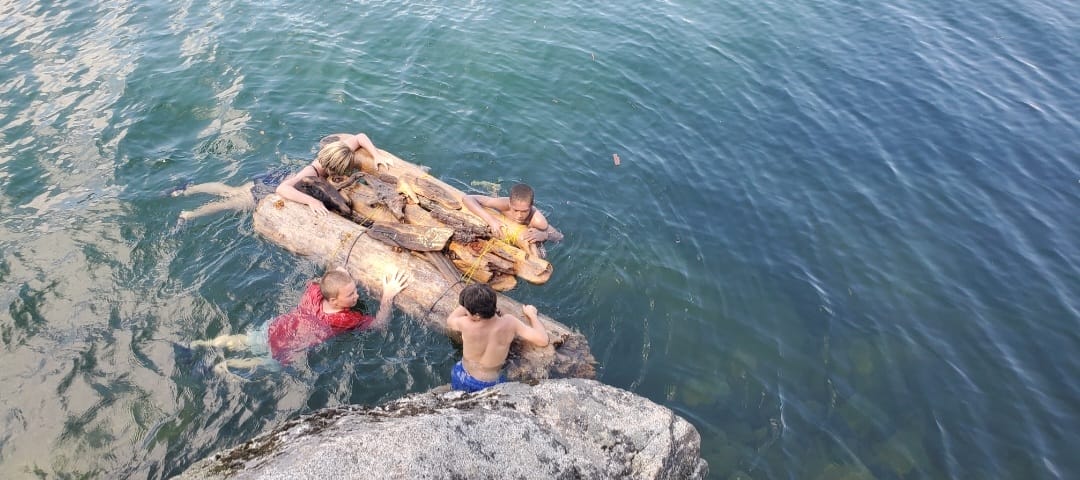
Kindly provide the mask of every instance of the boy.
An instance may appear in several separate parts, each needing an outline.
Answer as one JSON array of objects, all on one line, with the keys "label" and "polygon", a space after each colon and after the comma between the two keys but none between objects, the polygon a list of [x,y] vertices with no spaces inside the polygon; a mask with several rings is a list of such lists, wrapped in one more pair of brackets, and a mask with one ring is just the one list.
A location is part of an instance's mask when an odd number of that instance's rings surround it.
[{"label": "boy", "polygon": [[378,171],[379,165],[393,166],[393,159],[382,155],[367,136],[361,132],[354,135],[346,134],[337,134],[326,137],[320,142],[321,147],[314,161],[309,165],[280,183],[275,192],[283,198],[307,205],[317,217],[325,215],[329,212],[321,201],[296,189],[295,185],[304,177],[315,176],[326,178],[333,176],[345,175],[355,170],[362,170],[362,157],[359,153],[360,148],[367,151],[375,161],[374,169]]},{"label": "boy", "polygon": [[532,345],[540,347],[547,346],[549,341],[546,329],[537,317],[537,309],[531,305],[525,305],[522,310],[528,321],[527,325],[514,316],[501,314],[496,308],[497,293],[488,284],[471,284],[464,288],[459,296],[459,305],[447,318],[448,329],[462,333],[463,358],[453,368],[451,378],[452,389],[473,392],[507,381],[502,371],[512,342],[517,337]]},{"label": "boy", "polygon": [[[544,258],[546,252],[540,248],[542,243],[549,240],[557,242],[563,240],[563,235],[550,225],[544,215],[533,206],[534,198],[533,189],[526,184],[518,183],[511,188],[509,197],[493,197],[482,195],[465,195],[461,201],[467,209],[487,222],[494,237],[505,239],[510,243],[515,244],[529,252]],[[495,210],[514,223],[508,223],[490,213],[485,207]]]},{"label": "boy", "polygon": [[273,192],[287,199],[307,205],[318,216],[325,215],[328,211],[322,202],[296,189],[295,184],[307,176],[319,176],[325,179],[331,175],[342,175],[361,168],[362,158],[358,151],[362,149],[370,153],[375,162],[374,168],[393,166],[393,159],[381,154],[365,133],[337,134],[325,137],[320,143],[320,149],[315,160],[294,175],[289,175],[283,170],[261,175],[239,187],[233,187],[217,181],[183,187],[170,192],[172,197],[203,193],[217,195],[222,199],[201,206],[194,210],[180,212],[179,219],[184,221],[226,210],[253,210],[260,199]]},{"label": "boy", "polygon": [[271,359],[264,357],[267,353],[280,364],[288,364],[296,354],[342,333],[356,329],[385,329],[393,306],[393,298],[408,284],[408,277],[402,271],[396,271],[384,277],[380,306],[374,318],[352,310],[359,298],[355,281],[345,269],[339,267],[329,271],[318,281],[309,284],[298,306],[292,311],[277,317],[272,321],[246,334],[224,335],[211,340],[192,341],[191,347],[208,346],[237,350],[246,348],[263,358],[229,359],[215,366],[215,370],[227,373],[229,368],[253,368],[259,366],[273,366]]}]

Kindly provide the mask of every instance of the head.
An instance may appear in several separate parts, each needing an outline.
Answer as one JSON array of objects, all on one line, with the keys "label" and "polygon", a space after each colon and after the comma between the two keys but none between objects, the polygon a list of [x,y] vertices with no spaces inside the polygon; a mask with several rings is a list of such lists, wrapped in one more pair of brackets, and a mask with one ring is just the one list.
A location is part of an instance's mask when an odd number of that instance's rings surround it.
[{"label": "head", "polygon": [[520,183],[514,185],[510,191],[509,202],[510,210],[504,214],[512,220],[520,224],[525,224],[533,210],[534,193],[532,188],[525,184]]},{"label": "head", "polygon": [[320,289],[324,298],[339,308],[346,309],[354,307],[358,300],[358,295],[355,280],[347,273],[340,270],[331,270],[325,274],[320,281]]},{"label": "head", "polygon": [[344,141],[336,140],[325,144],[320,149],[316,157],[319,163],[327,172],[329,176],[347,175],[357,166],[354,160],[354,154],[356,150],[352,145]]},{"label": "head", "polygon": [[472,315],[484,319],[490,319],[496,314],[497,298],[497,294],[489,285],[481,283],[477,283],[466,286],[459,295],[459,303]]}]

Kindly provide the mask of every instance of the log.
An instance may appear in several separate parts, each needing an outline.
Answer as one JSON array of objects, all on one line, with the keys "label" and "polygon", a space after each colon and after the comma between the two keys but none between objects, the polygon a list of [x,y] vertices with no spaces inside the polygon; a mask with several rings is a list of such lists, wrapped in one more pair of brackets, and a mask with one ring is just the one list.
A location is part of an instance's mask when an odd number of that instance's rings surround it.
[{"label": "log", "polygon": [[352,204],[352,210],[358,216],[368,221],[383,222],[396,222],[397,218],[392,213],[386,206],[380,203],[375,191],[367,185],[362,183],[350,185],[341,190],[342,195],[349,199]]},{"label": "log", "polygon": [[352,213],[351,202],[346,198],[332,185],[325,179],[315,176],[301,177],[294,187],[299,191],[308,195],[322,202],[329,211],[334,212],[347,218],[351,218]]},{"label": "log", "polygon": [[[381,155],[392,160],[394,164],[377,169],[373,158],[367,150],[360,149],[355,153],[360,159],[365,178],[370,180],[370,176],[383,179],[381,183],[396,185],[404,179],[413,187],[408,193],[418,193],[420,205],[442,224],[455,230],[452,240],[468,244],[482,237],[490,237],[489,227],[481,218],[461,207],[461,199],[465,194],[456,188],[429,174],[427,170],[380,149]],[[534,245],[527,251],[499,240],[493,247],[514,258],[518,277],[534,284],[543,284],[549,280],[553,269],[550,263],[538,255]],[[382,220],[379,213],[357,211],[358,217]],[[322,138],[320,146],[336,139],[339,133]],[[400,219],[406,215],[402,209],[393,212],[394,217]],[[350,193],[346,195],[353,201],[354,211],[358,200]],[[400,192],[403,188],[393,187]],[[377,199],[381,194],[375,193]]]},{"label": "log", "polygon": [[364,174],[363,177],[367,184],[375,193],[376,203],[386,206],[389,212],[400,222],[404,222],[404,214],[405,200],[399,191],[398,182],[397,178],[387,174]]},{"label": "log", "polygon": [[417,195],[422,196],[436,203],[449,210],[462,210],[462,204],[460,200],[460,196],[455,195],[456,189],[444,187],[445,184],[433,181],[429,175],[418,177],[408,175],[404,177]]},{"label": "log", "polygon": [[[260,201],[254,212],[254,229],[268,240],[292,252],[325,262],[346,258],[345,268],[374,298],[379,294],[383,277],[394,268],[406,271],[412,277],[408,287],[395,297],[394,304],[400,311],[438,331],[446,332],[445,319],[457,305],[457,297],[465,282],[445,276],[445,270],[427,259],[441,255],[414,253],[389,246],[371,237],[367,228],[336,215],[312,216],[304,205],[284,200],[274,193]],[[541,348],[526,346],[515,340],[507,366],[507,376],[513,380],[532,380],[568,377],[595,378],[595,361],[583,336],[541,312],[540,318],[548,332],[551,345]],[[502,311],[523,319],[522,304],[500,293],[497,307]]]},{"label": "log", "polygon": [[390,245],[418,252],[441,251],[446,247],[454,230],[444,227],[428,227],[398,223],[380,222],[375,222],[369,227],[368,235]]}]

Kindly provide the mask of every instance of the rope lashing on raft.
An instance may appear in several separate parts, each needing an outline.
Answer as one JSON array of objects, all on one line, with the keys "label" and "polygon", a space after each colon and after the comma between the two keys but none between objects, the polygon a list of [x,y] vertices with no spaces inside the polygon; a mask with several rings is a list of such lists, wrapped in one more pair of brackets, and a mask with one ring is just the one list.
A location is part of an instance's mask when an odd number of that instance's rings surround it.
[{"label": "rope lashing on raft", "polygon": [[484,255],[490,251],[493,239],[485,243],[485,246],[478,255],[476,259],[466,272],[465,272],[461,278],[462,281],[467,281],[470,283],[474,281],[473,278],[475,274],[479,269],[479,267]]},{"label": "rope lashing on raft", "polygon": [[347,266],[350,259],[352,250],[360,237],[367,233],[368,229],[365,228],[360,230],[358,234],[354,234],[354,232],[345,232],[339,244],[330,257],[336,259],[344,246],[345,242],[348,242],[351,236],[352,240],[349,244],[345,259],[342,265],[343,268]]}]

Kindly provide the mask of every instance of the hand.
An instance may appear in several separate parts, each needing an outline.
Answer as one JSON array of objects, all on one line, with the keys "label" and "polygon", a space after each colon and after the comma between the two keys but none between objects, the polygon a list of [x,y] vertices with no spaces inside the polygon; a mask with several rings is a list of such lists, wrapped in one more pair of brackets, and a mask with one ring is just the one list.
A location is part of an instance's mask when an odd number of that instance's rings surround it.
[{"label": "hand", "polygon": [[392,273],[388,273],[384,278],[382,284],[382,295],[384,300],[388,300],[393,298],[405,288],[410,279],[410,277],[404,272],[400,270],[394,270]]},{"label": "hand", "polygon": [[488,222],[489,228],[491,230],[493,238],[505,238],[506,234],[505,227],[501,222],[495,221]]},{"label": "hand", "polygon": [[320,217],[330,213],[322,202],[316,199],[312,199],[311,201],[307,203],[308,206],[315,216]]},{"label": "hand", "polygon": [[395,164],[393,158],[386,155],[380,151],[373,154],[373,157],[375,162],[376,170],[378,170],[380,166],[384,166],[388,169]]},{"label": "hand", "polygon": [[547,232],[539,230],[535,228],[530,228],[522,235],[522,239],[530,243],[539,243],[547,240],[548,236]]},{"label": "hand", "polygon": [[526,317],[533,318],[537,318],[538,312],[535,306],[531,305],[525,305],[521,308]]}]

